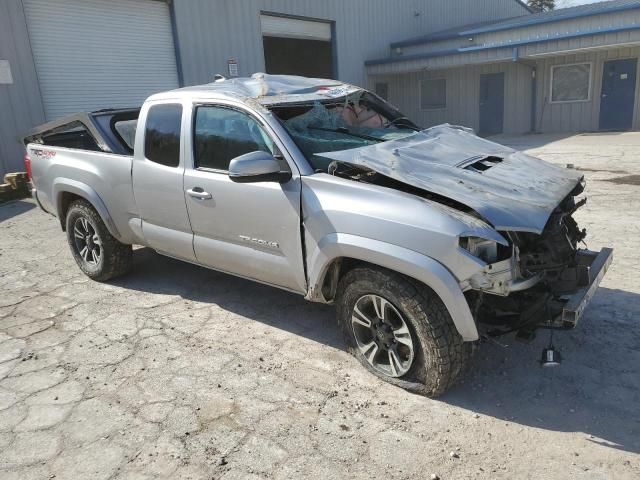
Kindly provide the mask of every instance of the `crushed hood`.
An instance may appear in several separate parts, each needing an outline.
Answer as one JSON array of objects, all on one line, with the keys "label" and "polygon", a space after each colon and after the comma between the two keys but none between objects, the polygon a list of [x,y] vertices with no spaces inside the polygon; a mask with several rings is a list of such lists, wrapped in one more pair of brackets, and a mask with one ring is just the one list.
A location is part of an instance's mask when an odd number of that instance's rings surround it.
[{"label": "crushed hood", "polygon": [[365,167],[401,182],[457,201],[475,210],[499,230],[523,231],[541,233],[552,212],[583,178],[580,172],[560,167],[476,136],[468,129],[446,125],[440,125],[402,138],[360,148],[316,154],[335,160]]}]

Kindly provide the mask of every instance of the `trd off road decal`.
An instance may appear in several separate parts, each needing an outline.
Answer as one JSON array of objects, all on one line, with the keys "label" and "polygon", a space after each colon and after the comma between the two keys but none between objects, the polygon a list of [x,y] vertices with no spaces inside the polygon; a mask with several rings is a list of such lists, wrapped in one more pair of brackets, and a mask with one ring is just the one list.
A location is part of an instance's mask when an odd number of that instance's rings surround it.
[{"label": "trd off road decal", "polygon": [[41,149],[33,149],[32,148],[31,153],[39,158],[47,160],[56,156],[56,151]]}]

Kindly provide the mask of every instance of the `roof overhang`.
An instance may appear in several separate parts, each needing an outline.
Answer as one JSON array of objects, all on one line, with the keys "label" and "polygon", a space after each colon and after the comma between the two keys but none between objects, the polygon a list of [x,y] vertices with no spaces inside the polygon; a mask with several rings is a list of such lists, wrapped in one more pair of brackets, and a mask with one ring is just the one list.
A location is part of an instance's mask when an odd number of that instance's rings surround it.
[{"label": "roof overhang", "polygon": [[[548,37],[464,47],[411,55],[397,56],[381,59],[365,61],[365,66],[368,74],[375,75],[401,73],[431,69],[453,68],[468,65],[515,61],[524,58],[532,58],[538,56],[568,54],[579,51],[616,47],[640,44],[640,25],[636,24],[627,26],[553,35]],[[582,39],[580,45],[576,45],[576,39]]]},{"label": "roof overhang", "polygon": [[595,4],[582,5],[577,7],[561,9],[545,12],[534,13],[530,15],[523,15],[495,21],[487,21],[437,32],[419,37],[391,43],[391,49],[401,48],[424,44],[429,42],[460,38],[486,33],[498,32],[512,29],[557,23],[569,20],[585,18],[599,15],[617,13],[640,9],[640,5],[636,2],[603,2]]}]

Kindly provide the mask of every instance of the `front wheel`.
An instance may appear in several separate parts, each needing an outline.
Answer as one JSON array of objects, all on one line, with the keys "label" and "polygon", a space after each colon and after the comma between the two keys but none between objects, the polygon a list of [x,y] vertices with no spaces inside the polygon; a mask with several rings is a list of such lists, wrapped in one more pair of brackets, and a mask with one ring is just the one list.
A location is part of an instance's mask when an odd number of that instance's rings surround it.
[{"label": "front wheel", "polygon": [[66,231],[69,245],[74,258],[81,270],[88,276],[94,280],[101,281],[106,281],[128,272],[132,265],[132,246],[121,243],[111,235],[101,218],[89,202],[82,200],[75,200],[69,207],[66,218]]},{"label": "front wheel", "polygon": [[341,279],[336,300],[338,317],[349,351],[370,371],[384,380],[413,392],[432,397],[441,395],[455,383],[465,369],[471,350],[471,345],[464,342],[457,331],[445,306],[436,294],[429,288],[407,277],[385,269],[360,267],[350,271]]}]

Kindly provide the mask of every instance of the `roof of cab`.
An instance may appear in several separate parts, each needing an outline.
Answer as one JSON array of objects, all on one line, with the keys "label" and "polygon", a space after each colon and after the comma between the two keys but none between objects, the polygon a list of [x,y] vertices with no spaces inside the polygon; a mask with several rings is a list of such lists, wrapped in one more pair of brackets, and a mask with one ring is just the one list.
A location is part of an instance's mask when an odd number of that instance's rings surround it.
[{"label": "roof of cab", "polygon": [[212,99],[230,97],[238,99],[253,99],[264,105],[290,102],[319,100],[342,97],[360,89],[361,88],[335,80],[286,75],[273,75],[262,73],[256,73],[249,77],[242,77],[230,79],[221,79],[209,84],[187,87],[160,93],[151,96],[148,100],[158,100],[189,97],[208,98]]}]

